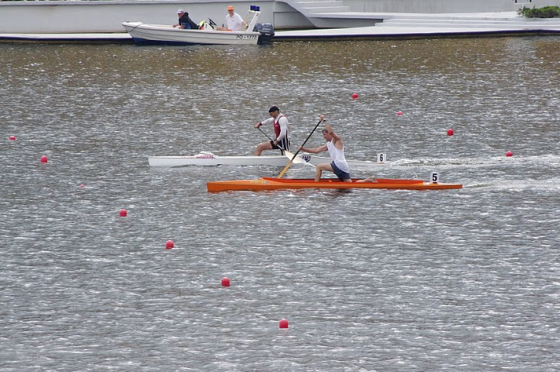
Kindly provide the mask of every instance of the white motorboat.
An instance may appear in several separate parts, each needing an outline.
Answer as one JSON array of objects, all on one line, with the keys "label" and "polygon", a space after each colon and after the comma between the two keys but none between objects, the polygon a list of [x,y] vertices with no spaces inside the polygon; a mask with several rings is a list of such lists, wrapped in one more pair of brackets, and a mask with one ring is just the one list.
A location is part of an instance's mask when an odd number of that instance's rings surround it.
[{"label": "white motorboat", "polygon": [[[148,156],[149,165],[155,167],[172,167],[195,166],[216,166],[220,165],[241,166],[253,166],[257,165],[274,166],[282,167],[286,166],[291,159],[290,156],[219,156],[209,152],[201,152],[200,154],[192,156]],[[330,163],[330,158],[317,156],[305,153],[298,155],[292,164],[306,164],[317,165],[323,163]],[[359,161],[346,159],[351,168],[358,167],[369,167],[386,165],[386,162]]]},{"label": "white motorboat", "polygon": [[219,31],[212,19],[205,23],[201,29],[189,29],[175,28],[171,25],[151,24],[147,24],[140,22],[122,22],[123,26],[137,44],[156,44],[179,45],[194,45],[198,44],[207,45],[246,45],[269,44],[274,34],[273,26],[269,24],[256,24],[261,11],[255,10],[250,10],[245,20],[248,26],[245,31]]}]

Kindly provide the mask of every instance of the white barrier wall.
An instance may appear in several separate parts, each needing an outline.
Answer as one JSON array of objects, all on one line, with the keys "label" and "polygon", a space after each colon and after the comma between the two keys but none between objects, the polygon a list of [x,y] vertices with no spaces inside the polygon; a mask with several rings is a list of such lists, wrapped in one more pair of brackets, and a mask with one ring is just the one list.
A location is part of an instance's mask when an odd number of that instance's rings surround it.
[{"label": "white barrier wall", "polygon": [[[122,21],[138,21],[146,23],[173,24],[177,22],[176,10],[182,8],[188,12],[195,23],[210,18],[219,25],[224,23],[227,5],[234,5],[236,12],[245,17],[250,5],[258,5],[261,9],[260,23],[273,23],[276,29],[287,29],[308,28],[313,26],[305,17],[283,1],[265,0],[254,1],[246,0],[229,1],[217,0],[145,1],[91,1],[0,1],[0,34],[91,33],[104,33],[123,32]],[[512,0],[344,0],[344,5],[351,6],[351,11],[360,12],[421,13],[469,13],[513,11],[521,7]],[[531,3],[527,5],[540,7],[548,5],[560,5],[560,0],[535,0]]]},{"label": "white barrier wall", "polygon": [[[181,8],[188,12],[192,20],[197,23],[202,20],[210,18],[220,26],[224,23],[228,5],[233,5],[237,13],[245,17],[251,5],[259,5],[261,9],[260,23],[273,23],[274,12],[277,7],[279,14],[290,12],[291,8],[284,4],[282,8],[277,6],[274,1],[214,1],[210,0],[202,1],[185,1],[177,2],[173,1],[159,1],[141,2],[101,1],[67,2],[63,1],[11,2],[0,2],[0,33],[14,34],[77,33],[101,33],[124,32],[122,21],[140,21],[146,23],[169,24],[177,23],[177,10]],[[298,14],[302,19],[306,22],[305,18]]]}]

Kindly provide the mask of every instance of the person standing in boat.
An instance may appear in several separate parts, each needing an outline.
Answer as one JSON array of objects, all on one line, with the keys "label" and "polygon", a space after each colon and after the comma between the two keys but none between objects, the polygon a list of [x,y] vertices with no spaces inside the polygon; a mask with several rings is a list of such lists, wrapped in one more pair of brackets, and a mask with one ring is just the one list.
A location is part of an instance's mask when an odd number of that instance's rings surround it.
[{"label": "person standing in boat", "polygon": [[[352,182],[350,174],[350,168],[345,158],[343,140],[333,130],[331,126],[325,121],[325,129],[322,130],[323,138],[327,141],[325,145],[315,148],[308,148],[300,147],[300,150],[309,153],[316,153],[328,151],[331,159],[331,163],[321,163],[316,166],[315,182],[319,182],[324,170],[332,172],[343,182]],[[321,120],[324,120],[324,115],[321,115]]]},{"label": "person standing in boat", "polygon": [[230,5],[226,8],[228,13],[225,18],[225,31],[239,31],[246,30],[248,26],[247,24],[239,14],[234,12],[234,7]]},{"label": "person standing in boat", "polygon": [[198,29],[198,25],[191,20],[189,16],[188,12],[186,12],[182,9],[179,9],[177,12],[179,19],[178,18],[178,23],[173,25],[174,29],[178,27],[184,29]]},{"label": "person standing in boat", "polygon": [[283,155],[285,150],[289,150],[289,137],[288,139],[289,123],[287,117],[283,114],[282,114],[277,106],[272,106],[269,110],[269,115],[272,117],[254,125],[254,128],[258,128],[264,124],[273,124],[273,128],[276,136],[274,140],[267,142],[260,143],[254,153],[255,156],[260,156],[263,150],[267,150],[280,149]]}]

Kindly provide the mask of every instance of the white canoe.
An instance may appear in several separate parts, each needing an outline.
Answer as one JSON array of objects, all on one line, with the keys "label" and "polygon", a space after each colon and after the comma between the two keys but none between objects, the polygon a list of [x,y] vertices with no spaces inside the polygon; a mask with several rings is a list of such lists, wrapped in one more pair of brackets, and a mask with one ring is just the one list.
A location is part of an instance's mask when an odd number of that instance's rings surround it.
[{"label": "white canoe", "polygon": [[198,44],[207,45],[257,45],[259,42],[259,37],[269,35],[265,32],[258,32],[254,31],[260,11],[250,10],[245,20],[248,26],[247,30],[243,31],[219,31],[214,29],[211,25],[205,24],[204,30],[175,28],[171,25],[151,24],[145,24],[141,22],[123,22],[122,25],[137,44],[157,44],[180,45],[194,45]]},{"label": "white canoe", "polygon": [[[259,165],[285,167],[290,160],[287,156],[277,155],[279,156],[219,156],[209,152],[201,152],[200,154],[192,156],[148,156],[149,165],[155,167],[172,167],[195,166],[216,166],[220,165],[243,166],[250,166]],[[330,163],[330,158],[316,156],[310,154],[304,153],[298,155],[294,162],[296,164],[306,163],[316,165],[323,163]],[[351,168],[356,167],[363,167],[380,166],[388,163],[379,163],[368,161],[346,160]]]}]

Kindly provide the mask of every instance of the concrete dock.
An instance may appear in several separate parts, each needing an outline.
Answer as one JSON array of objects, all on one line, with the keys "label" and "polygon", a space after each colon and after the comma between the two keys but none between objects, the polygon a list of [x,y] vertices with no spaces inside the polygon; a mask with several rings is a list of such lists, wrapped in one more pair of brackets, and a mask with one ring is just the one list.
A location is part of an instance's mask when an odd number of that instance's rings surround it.
[{"label": "concrete dock", "polygon": [[275,40],[284,41],[322,39],[320,40],[357,39],[420,38],[506,36],[541,35],[560,35],[560,19],[528,19],[520,16],[515,12],[496,12],[494,13],[456,13],[448,14],[400,13],[372,13],[371,17],[379,18],[384,21],[371,26],[339,29],[321,29],[294,31],[281,31],[276,33]]}]

